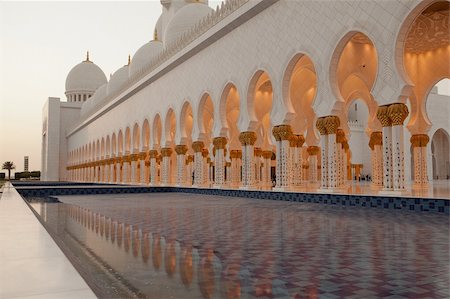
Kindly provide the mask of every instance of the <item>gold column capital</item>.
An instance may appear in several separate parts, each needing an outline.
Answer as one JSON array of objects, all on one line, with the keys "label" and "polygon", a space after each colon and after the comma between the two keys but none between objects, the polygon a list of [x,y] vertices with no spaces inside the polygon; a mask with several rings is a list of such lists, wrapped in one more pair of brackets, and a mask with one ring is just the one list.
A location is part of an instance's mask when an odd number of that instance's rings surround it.
[{"label": "gold column capital", "polygon": [[320,133],[322,135],[326,135],[328,134],[326,124],[326,117],[321,117],[317,119],[316,123],[316,127]]},{"label": "gold column capital", "polygon": [[195,153],[196,152],[201,152],[204,147],[204,142],[202,141],[196,141],[192,143],[192,147]]},{"label": "gold column capital", "polygon": [[204,148],[203,148],[201,152],[203,157],[207,157],[209,153],[208,149]]},{"label": "gold column capital", "polygon": [[413,147],[425,147],[428,143],[430,139],[428,135],[424,134],[416,134],[411,136],[410,141]]},{"label": "gold column capital", "polygon": [[321,149],[317,146],[308,146],[307,151],[309,155],[318,155],[320,150]]},{"label": "gold column capital", "polygon": [[239,136],[239,141],[240,141],[242,145],[254,145],[256,141],[257,137],[255,132],[249,131],[245,131],[247,132],[241,132]]},{"label": "gold column capital", "polygon": [[272,129],[272,133],[276,141],[281,141],[281,139],[279,133],[279,126],[274,126]]},{"label": "gold column capital", "polygon": [[327,116],[325,119],[325,126],[328,134],[336,134],[337,130],[340,125],[340,120],[338,116],[332,115],[331,116]]},{"label": "gold column capital", "polygon": [[240,150],[231,150],[230,153],[230,158],[233,159],[242,158],[242,151]]},{"label": "gold column capital", "polygon": [[188,149],[186,145],[180,144],[175,146],[175,151],[177,154],[178,155],[184,155],[186,154]]},{"label": "gold column capital", "polygon": [[292,129],[290,125],[279,125],[278,128],[278,133],[280,140],[289,140],[293,134],[292,131]]},{"label": "gold column capital", "polygon": [[141,152],[137,155],[139,155],[139,159],[141,160],[145,160],[147,155],[147,152],[143,151],[145,152]]},{"label": "gold column capital", "polygon": [[291,134],[289,138],[289,146],[292,147],[297,147],[298,142],[298,138],[297,135]]},{"label": "gold column capital", "polygon": [[301,133],[300,135],[296,135],[297,137],[297,147],[302,147],[306,140],[304,136]]},{"label": "gold column capital", "polygon": [[158,151],[156,150],[150,150],[149,153],[149,157],[151,158],[155,158],[155,160],[158,156]]},{"label": "gold column capital", "polygon": [[373,150],[375,145],[382,145],[382,132],[378,131],[373,131],[370,136],[369,147]]},{"label": "gold column capital", "polygon": [[260,157],[262,153],[262,152],[261,148],[257,147],[255,147],[254,150],[254,156]]},{"label": "gold column capital", "polygon": [[226,167],[231,167],[231,162],[226,162]]},{"label": "gold column capital", "polygon": [[376,116],[377,116],[378,119],[383,127],[388,127],[392,125],[392,123],[388,113],[388,109],[389,105],[383,105],[378,107]]},{"label": "gold column capital", "polygon": [[337,143],[341,143],[341,144],[345,142],[346,140],[345,136],[345,132],[341,129],[337,129],[336,134],[336,141]]},{"label": "gold column capital", "polygon": [[401,103],[396,103],[389,105],[387,112],[391,120],[393,126],[402,125],[409,113],[408,108],[405,104]]},{"label": "gold column capital", "polygon": [[166,147],[167,148],[163,148],[161,149],[161,153],[162,157],[169,157],[171,156],[173,152],[172,148]]},{"label": "gold column capital", "polygon": [[227,138],[225,137],[215,137],[213,140],[213,144],[216,149],[224,149],[227,143]]},{"label": "gold column capital", "polygon": [[265,159],[271,159],[272,155],[272,151],[262,151],[262,157]]}]

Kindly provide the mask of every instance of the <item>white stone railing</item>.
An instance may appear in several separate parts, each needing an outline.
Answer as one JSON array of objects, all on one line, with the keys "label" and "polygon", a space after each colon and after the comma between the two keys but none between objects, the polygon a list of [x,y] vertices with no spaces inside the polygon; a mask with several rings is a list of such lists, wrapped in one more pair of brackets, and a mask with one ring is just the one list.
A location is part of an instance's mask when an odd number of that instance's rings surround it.
[{"label": "white stone railing", "polygon": [[215,25],[249,1],[250,0],[225,0],[220,6],[218,5],[216,9],[211,11],[208,15],[203,18],[175,41],[168,45],[146,65],[145,65],[134,75],[125,82],[122,85],[117,91],[106,96],[106,98],[100,99],[96,99],[99,103],[92,106],[86,114],[81,116],[81,117],[78,123],[67,131],[69,132],[74,130],[78,125],[86,120],[102,107],[114,99],[133,85],[167,61]]}]

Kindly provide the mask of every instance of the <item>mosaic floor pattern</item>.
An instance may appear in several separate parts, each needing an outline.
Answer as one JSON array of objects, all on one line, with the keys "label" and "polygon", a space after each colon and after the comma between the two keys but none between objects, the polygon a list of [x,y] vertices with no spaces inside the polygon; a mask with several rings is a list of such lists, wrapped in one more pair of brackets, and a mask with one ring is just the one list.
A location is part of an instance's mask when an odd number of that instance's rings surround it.
[{"label": "mosaic floor pattern", "polygon": [[[449,284],[449,217],[444,215],[417,213],[299,203],[266,201],[192,194],[167,193],[163,194],[130,194],[58,197],[63,203],[33,203],[32,205],[53,235],[75,252],[75,264],[99,297],[133,296],[155,298],[446,298],[450,297]],[[95,266],[85,269],[87,260]]]}]

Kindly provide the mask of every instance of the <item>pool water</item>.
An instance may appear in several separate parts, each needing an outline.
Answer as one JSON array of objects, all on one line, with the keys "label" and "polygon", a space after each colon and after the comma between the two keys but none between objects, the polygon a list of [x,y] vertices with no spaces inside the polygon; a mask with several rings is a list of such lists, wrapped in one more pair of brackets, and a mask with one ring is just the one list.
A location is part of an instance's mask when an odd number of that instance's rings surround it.
[{"label": "pool water", "polygon": [[104,298],[146,297],[151,298],[433,298],[449,298],[449,216],[430,213],[407,212],[351,207],[338,207],[326,205],[258,200],[179,193],[145,194],[90,195],[86,196],[59,196],[60,203],[36,203],[31,204],[51,234],[97,295]]}]

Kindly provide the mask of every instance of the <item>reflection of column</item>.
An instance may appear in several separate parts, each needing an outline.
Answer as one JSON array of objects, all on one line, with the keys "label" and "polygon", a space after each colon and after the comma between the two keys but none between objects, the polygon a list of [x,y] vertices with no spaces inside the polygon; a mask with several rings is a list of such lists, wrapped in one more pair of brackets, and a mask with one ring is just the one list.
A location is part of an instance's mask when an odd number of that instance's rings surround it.
[{"label": "reflection of column", "polygon": [[161,181],[162,185],[167,186],[171,184],[171,170],[172,172],[171,165],[171,156],[173,151],[172,148],[162,148],[161,150],[162,160]]},{"label": "reflection of column", "polygon": [[203,160],[202,151],[204,147],[204,143],[201,141],[196,141],[192,143],[192,147],[194,151],[194,186],[198,186],[196,187],[202,186],[203,182]]},{"label": "reflection of column", "polygon": [[271,174],[271,163],[272,151],[263,151],[262,154],[263,161],[262,172],[262,182],[261,186],[266,189],[268,189],[272,187]]},{"label": "reflection of column", "polygon": [[392,177],[393,173],[392,168],[393,167],[392,162],[392,129],[391,124],[392,126],[391,120],[388,114],[388,105],[378,107],[377,113],[377,119],[381,122],[382,126],[382,135],[383,141],[382,139],[383,149],[383,190],[393,190],[393,184]]},{"label": "reflection of column", "polygon": [[308,146],[307,151],[309,155],[309,180],[311,184],[317,184],[318,182],[318,156],[320,149],[318,146]]},{"label": "reflection of column", "polygon": [[337,147],[336,142],[336,136],[337,130],[340,124],[340,119],[336,116],[327,116],[325,121],[325,125],[327,130],[328,136],[328,157],[327,161],[328,165],[328,188],[332,189],[337,187],[337,161],[338,159],[336,151]]},{"label": "reflection of column", "polygon": [[416,187],[423,188],[428,186],[427,162],[426,147],[430,139],[428,135],[424,134],[415,134],[417,135],[412,135],[410,141],[412,145],[413,149],[414,175],[414,186]]},{"label": "reflection of column", "polygon": [[157,160],[158,154],[157,150],[151,150],[149,151],[150,165],[150,181],[152,186],[156,186],[159,184],[158,169]]},{"label": "reflection of column", "polygon": [[231,166],[231,186],[235,188],[239,186],[241,179],[241,162],[242,154],[241,150],[231,150],[230,152]]},{"label": "reflection of column", "polygon": [[186,158],[185,156],[188,150],[186,145],[180,144],[181,145],[176,145],[175,150],[177,154],[177,173],[176,182],[177,186],[185,186],[186,184]]},{"label": "reflection of column", "polygon": [[292,136],[292,130],[290,125],[281,125],[273,127],[272,132],[276,140],[277,151],[276,162],[276,170],[277,174],[276,179],[276,188],[284,190],[288,189],[290,186],[291,175],[290,174],[290,140]]},{"label": "reflection of column", "polygon": [[392,150],[393,178],[393,186],[394,190],[405,190],[404,149],[404,138],[403,123],[407,116],[409,112],[407,106],[402,103],[394,103],[389,106],[388,111],[389,116],[392,122]]},{"label": "reflection of column", "polygon": [[321,149],[321,188],[327,188],[328,186],[328,136],[326,124],[326,117],[320,117],[322,118],[318,118],[316,123],[316,127],[319,131],[321,135],[320,137]]},{"label": "reflection of column", "polygon": [[241,187],[244,189],[253,188],[255,184],[254,161],[254,145],[256,141],[257,137],[255,132],[248,131],[240,133],[239,138],[240,143],[241,141],[242,149],[242,183]]},{"label": "reflection of column", "polygon": [[382,132],[376,131],[378,132],[372,132],[370,137],[369,146],[372,151],[371,159],[372,165],[372,182],[373,186],[377,187],[381,187],[383,184],[383,162],[382,149],[383,139]]},{"label": "reflection of column", "polygon": [[214,179],[214,185],[216,188],[220,188],[224,186],[225,182],[225,147],[227,143],[227,139],[224,137],[216,137],[213,141],[214,146],[216,150],[214,164],[215,162],[214,172],[215,170]]}]

